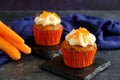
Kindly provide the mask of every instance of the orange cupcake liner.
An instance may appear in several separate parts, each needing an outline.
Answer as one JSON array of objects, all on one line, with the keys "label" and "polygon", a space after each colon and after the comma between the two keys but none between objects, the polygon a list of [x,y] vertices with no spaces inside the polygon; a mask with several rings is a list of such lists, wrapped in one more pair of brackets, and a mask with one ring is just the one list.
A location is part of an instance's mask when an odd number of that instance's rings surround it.
[{"label": "orange cupcake liner", "polygon": [[93,63],[95,54],[96,54],[96,49],[92,50],[93,51],[79,52],[75,52],[75,53],[67,51],[66,49],[62,48],[62,53],[63,51],[62,55],[63,53],[63,59],[65,64],[70,67],[75,68],[84,68],[89,66]]},{"label": "orange cupcake liner", "polygon": [[33,28],[35,40],[37,44],[45,46],[50,46],[59,44],[60,42],[63,29],[64,28],[58,29],[60,30],[55,30],[47,31],[46,29],[46,31],[35,29],[37,28]]}]

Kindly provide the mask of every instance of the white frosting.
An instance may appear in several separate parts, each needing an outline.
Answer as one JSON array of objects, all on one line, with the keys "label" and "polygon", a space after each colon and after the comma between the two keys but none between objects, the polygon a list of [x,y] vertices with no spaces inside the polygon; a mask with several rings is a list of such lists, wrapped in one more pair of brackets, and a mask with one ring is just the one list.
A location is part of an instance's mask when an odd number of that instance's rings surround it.
[{"label": "white frosting", "polygon": [[[82,32],[79,30],[77,30],[73,29],[70,33],[65,36],[65,38],[69,43],[71,46],[74,45],[79,45],[83,47],[86,47],[88,45],[93,45],[95,43],[96,39],[96,37],[91,33],[90,32],[86,34],[87,33]],[[77,31],[78,34],[76,34]],[[82,28],[81,27],[81,29],[82,29]]]},{"label": "white frosting", "polygon": [[47,17],[42,17],[42,15],[36,16],[34,22],[35,20],[35,22],[37,25],[42,24],[42,26],[50,25],[54,25],[55,26],[60,23],[61,23],[61,19],[60,19],[57,17],[52,13],[46,16]]}]

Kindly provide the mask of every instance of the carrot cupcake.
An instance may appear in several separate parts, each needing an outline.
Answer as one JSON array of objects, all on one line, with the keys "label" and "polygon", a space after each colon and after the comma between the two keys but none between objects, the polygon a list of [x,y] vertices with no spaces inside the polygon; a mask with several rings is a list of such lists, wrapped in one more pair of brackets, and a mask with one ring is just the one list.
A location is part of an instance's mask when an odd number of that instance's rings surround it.
[{"label": "carrot cupcake", "polygon": [[93,63],[94,57],[96,53],[97,49],[96,42],[95,44],[96,39],[94,35],[89,32],[86,28],[81,28],[80,26],[80,28],[75,30],[74,28],[70,33],[65,36],[65,40],[62,42],[61,46],[63,57],[64,63],[68,66],[74,68],[84,68],[89,66]]},{"label": "carrot cupcake", "polygon": [[45,11],[44,10],[42,14],[37,14],[34,20],[35,22],[33,29],[35,40],[37,44],[45,46],[51,46],[59,44],[60,42],[63,29],[62,25],[61,24],[61,19],[57,14],[53,12],[54,13],[50,12]]}]

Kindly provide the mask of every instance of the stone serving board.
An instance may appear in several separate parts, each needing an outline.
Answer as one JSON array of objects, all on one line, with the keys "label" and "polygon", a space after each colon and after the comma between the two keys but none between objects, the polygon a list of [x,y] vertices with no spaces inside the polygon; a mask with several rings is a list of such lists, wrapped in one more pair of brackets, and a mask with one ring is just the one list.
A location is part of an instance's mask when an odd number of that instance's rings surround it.
[{"label": "stone serving board", "polygon": [[45,46],[37,45],[36,43],[33,43],[29,45],[31,46],[33,55],[35,55],[39,57],[41,57],[47,59],[51,59],[57,56],[61,55],[61,44],[60,44],[53,46]]},{"label": "stone serving board", "polygon": [[30,42],[32,44],[28,45],[31,46],[33,55],[37,55],[39,57],[46,58],[44,59],[48,59],[50,60],[46,62],[41,65],[39,65],[39,68],[52,73],[62,76],[69,79],[70,80],[89,80],[93,78],[98,74],[108,68],[111,64],[111,62],[109,61],[105,61],[104,59],[95,57],[94,62],[91,66],[84,68],[80,69],[76,69],[68,67],[64,64],[62,56],[61,47],[60,49],[61,44],[60,44],[53,46],[43,46],[37,45],[33,40],[32,43]]},{"label": "stone serving board", "polygon": [[58,75],[69,79],[70,80],[89,80],[93,78],[99,73],[103,71],[108,68],[111,64],[111,63],[110,61],[106,61],[101,58],[95,58],[94,62],[91,66],[84,68],[79,69],[71,68],[65,65],[63,61],[62,55],[58,56],[52,59],[47,62],[46,62],[39,66],[39,68],[44,70]]}]

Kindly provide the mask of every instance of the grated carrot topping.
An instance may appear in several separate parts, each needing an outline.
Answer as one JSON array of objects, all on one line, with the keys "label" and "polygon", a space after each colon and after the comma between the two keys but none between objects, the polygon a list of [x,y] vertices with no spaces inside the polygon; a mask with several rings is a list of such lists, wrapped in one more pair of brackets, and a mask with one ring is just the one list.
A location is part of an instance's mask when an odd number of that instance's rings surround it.
[{"label": "grated carrot topping", "polygon": [[47,11],[43,11],[43,12],[41,16],[43,18],[45,18],[51,14],[53,13]]},{"label": "grated carrot topping", "polygon": [[51,14],[52,14],[59,19],[61,18],[54,12],[52,13],[53,12],[43,11],[42,15],[40,16],[43,18],[45,18]]},{"label": "grated carrot topping", "polygon": [[90,32],[85,28],[80,27],[78,30],[78,33],[80,31],[82,33],[86,36],[87,34],[88,36]]}]

